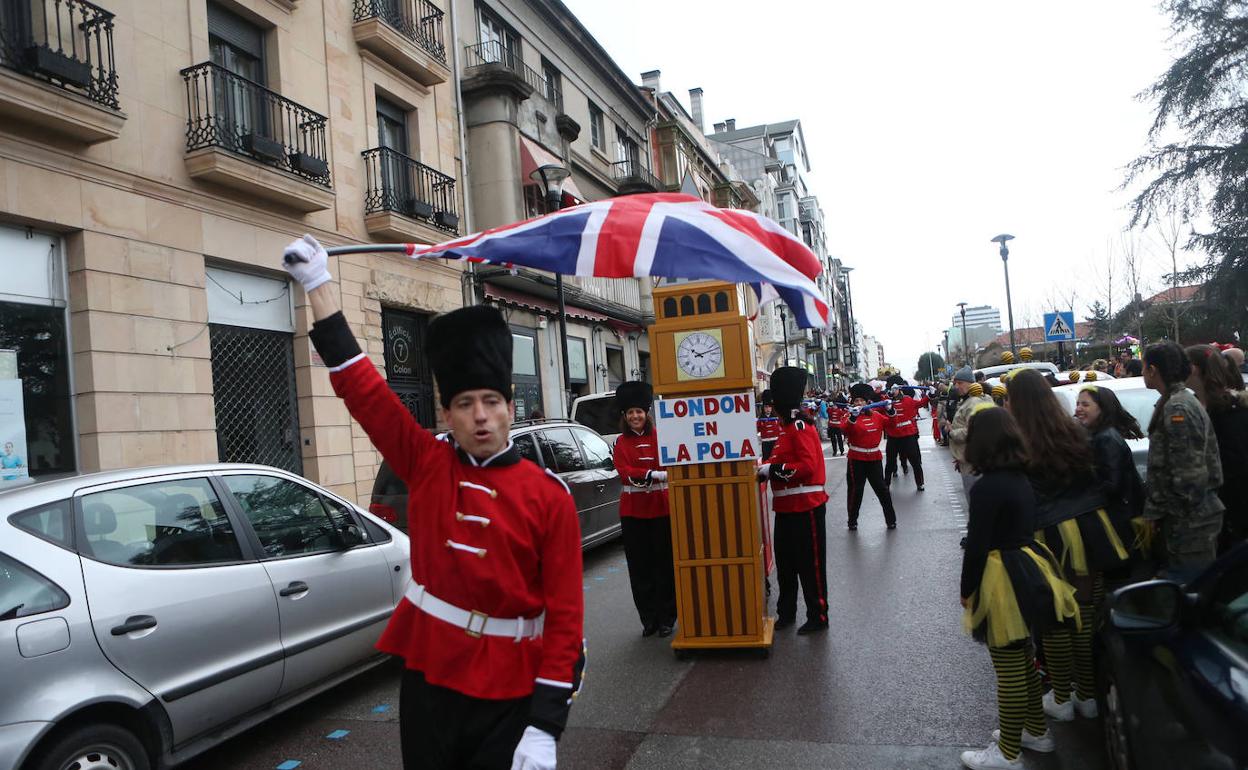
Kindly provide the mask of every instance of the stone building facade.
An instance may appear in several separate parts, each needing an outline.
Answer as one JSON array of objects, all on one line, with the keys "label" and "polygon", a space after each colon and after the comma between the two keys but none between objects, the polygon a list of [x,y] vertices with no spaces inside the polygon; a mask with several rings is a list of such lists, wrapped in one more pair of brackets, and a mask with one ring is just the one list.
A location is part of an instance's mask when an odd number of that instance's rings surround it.
[{"label": "stone building facade", "polygon": [[[33,13],[0,15],[6,46],[0,53],[0,404],[0,433],[21,438],[30,474],[223,459],[262,462],[295,470],[349,498],[366,501],[377,469],[378,455],[335,397],[307,339],[310,316],[302,291],[278,268],[283,245],[306,232],[330,246],[381,241],[436,242],[465,229],[460,133],[450,9],[429,0],[354,3],[321,0],[101,0],[100,7],[78,0],[32,0]],[[374,255],[330,260],[345,314],[367,351],[423,422],[433,424],[433,384],[415,365],[428,315],[463,305],[463,273],[458,266]]]}]

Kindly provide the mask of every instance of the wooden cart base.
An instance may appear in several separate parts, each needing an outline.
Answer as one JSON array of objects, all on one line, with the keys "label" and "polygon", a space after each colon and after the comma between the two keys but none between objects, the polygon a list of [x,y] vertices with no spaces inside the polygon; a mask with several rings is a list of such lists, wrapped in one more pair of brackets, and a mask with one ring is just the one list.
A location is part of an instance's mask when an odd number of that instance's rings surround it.
[{"label": "wooden cart base", "polygon": [[776,621],[774,617],[764,617],[761,639],[747,641],[733,640],[727,640],[720,642],[708,639],[683,640],[679,638],[673,639],[671,646],[678,659],[685,659],[693,650],[714,650],[749,649],[758,651],[763,657],[767,657],[772,646]]}]

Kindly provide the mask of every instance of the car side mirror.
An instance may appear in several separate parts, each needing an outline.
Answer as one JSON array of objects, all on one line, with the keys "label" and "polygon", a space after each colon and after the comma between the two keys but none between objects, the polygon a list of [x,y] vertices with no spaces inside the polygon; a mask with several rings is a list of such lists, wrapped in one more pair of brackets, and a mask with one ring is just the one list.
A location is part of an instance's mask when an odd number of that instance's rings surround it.
[{"label": "car side mirror", "polygon": [[1110,621],[1115,629],[1125,632],[1143,632],[1167,630],[1176,627],[1180,622],[1186,601],[1186,597],[1180,584],[1167,580],[1154,580],[1122,588],[1113,594],[1110,605]]}]

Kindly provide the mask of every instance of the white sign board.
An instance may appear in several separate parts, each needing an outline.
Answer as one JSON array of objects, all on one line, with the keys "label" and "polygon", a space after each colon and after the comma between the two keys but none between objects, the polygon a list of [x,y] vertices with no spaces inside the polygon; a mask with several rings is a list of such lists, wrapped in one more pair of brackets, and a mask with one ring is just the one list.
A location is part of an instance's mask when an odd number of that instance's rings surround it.
[{"label": "white sign board", "polygon": [[753,392],[657,399],[652,412],[658,437],[660,463],[665,466],[738,461],[758,461],[760,443],[758,438]]},{"label": "white sign board", "polygon": [[27,446],[24,413],[22,383],[20,379],[0,380],[0,488],[12,485],[28,476]]}]

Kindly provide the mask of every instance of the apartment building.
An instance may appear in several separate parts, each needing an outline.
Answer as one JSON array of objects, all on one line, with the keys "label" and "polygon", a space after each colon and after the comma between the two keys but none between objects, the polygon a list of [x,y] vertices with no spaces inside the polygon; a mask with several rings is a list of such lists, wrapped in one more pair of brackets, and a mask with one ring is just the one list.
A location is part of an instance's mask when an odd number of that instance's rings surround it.
[{"label": "apartment building", "polygon": [[[254,461],[294,470],[355,500],[367,499],[379,458],[330,389],[327,376],[306,338],[311,317],[301,290],[278,268],[283,245],[306,232],[331,245],[389,241],[437,242],[462,231],[465,226],[453,32],[447,8],[429,0],[100,0],[29,0],[0,9],[0,440],[16,443],[31,475],[173,462]],[[434,424],[433,387],[420,352],[429,315],[463,305],[463,273],[458,265],[373,255],[330,260],[345,315],[375,363],[421,422]]]}]

